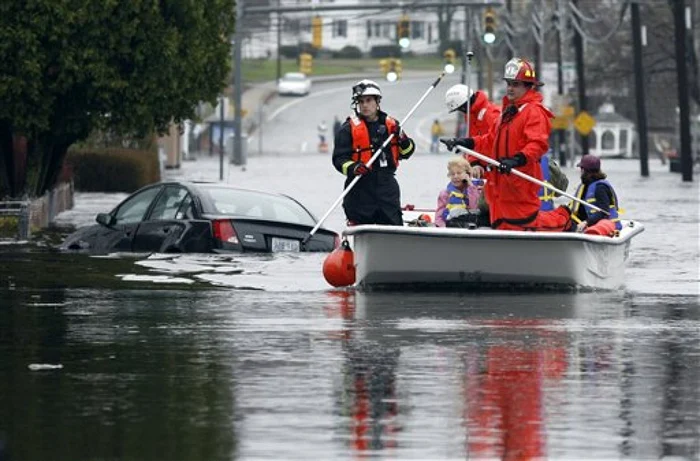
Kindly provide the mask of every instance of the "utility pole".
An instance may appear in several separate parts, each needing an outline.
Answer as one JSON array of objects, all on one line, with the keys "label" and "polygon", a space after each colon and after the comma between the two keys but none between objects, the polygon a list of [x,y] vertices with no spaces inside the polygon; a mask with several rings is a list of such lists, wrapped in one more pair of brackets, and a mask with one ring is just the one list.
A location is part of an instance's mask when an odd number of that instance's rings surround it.
[{"label": "utility pole", "polygon": [[236,0],[236,18],[234,40],[235,40],[234,49],[234,79],[233,83],[234,93],[234,128],[233,151],[233,164],[238,165],[245,165],[246,160],[243,156],[242,143],[242,131],[241,127],[242,113],[242,89],[241,56],[242,41],[243,37],[242,30],[243,22],[243,6],[244,0]]},{"label": "utility pole", "polygon": [[644,178],[649,176],[648,157],[648,135],[647,120],[645,104],[646,100],[645,96],[643,59],[642,50],[642,36],[639,7],[639,3],[635,1],[631,5],[632,30],[633,38],[633,48],[635,75],[635,91],[637,115],[637,121],[639,141],[639,153],[641,174]]},{"label": "utility pole", "polygon": [[[562,47],[562,30],[565,26],[562,4],[562,0],[557,0],[556,4],[558,21],[557,28],[556,50],[557,60],[557,91],[560,105],[563,99],[564,89]],[[559,162],[562,167],[566,167],[566,156],[563,147],[565,143],[565,131],[562,129],[556,131],[555,138],[556,148]]]},{"label": "utility pole", "polygon": [[277,13],[277,50],[276,69],[276,73],[277,81],[279,81],[281,77],[281,38],[282,20],[281,13]]},{"label": "utility pole", "polygon": [[[582,34],[577,30],[574,31],[573,43],[575,50],[578,87],[578,99],[579,113],[585,111],[587,107],[586,98],[586,93],[584,67],[584,61],[583,38]],[[587,155],[589,152],[589,147],[588,136],[580,135],[582,155]],[[578,6],[579,0],[572,0],[573,6]],[[572,160],[575,156],[572,152]]]},{"label": "utility pole", "polygon": [[691,25],[690,16],[690,9],[685,6],[685,0],[676,0],[673,4],[675,35],[676,68],[678,92],[678,99],[680,122],[681,164],[682,181],[692,181],[692,157],[690,131],[689,116],[689,101],[687,72],[686,37],[686,29],[690,29]]}]

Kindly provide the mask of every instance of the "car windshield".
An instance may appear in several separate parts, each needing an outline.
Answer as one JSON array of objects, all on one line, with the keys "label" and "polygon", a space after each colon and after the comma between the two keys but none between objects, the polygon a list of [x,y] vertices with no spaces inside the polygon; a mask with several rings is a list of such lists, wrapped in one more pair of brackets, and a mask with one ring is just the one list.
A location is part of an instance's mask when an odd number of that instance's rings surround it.
[{"label": "car windshield", "polygon": [[208,195],[208,201],[214,209],[204,209],[207,214],[234,216],[260,219],[270,221],[291,223],[312,226],[316,224],[312,216],[301,206],[293,200],[287,197],[246,190],[242,190],[213,186],[205,186],[199,185],[200,189]]},{"label": "car windshield", "polygon": [[308,78],[303,74],[285,74],[284,78],[282,79],[289,81],[304,81]]}]

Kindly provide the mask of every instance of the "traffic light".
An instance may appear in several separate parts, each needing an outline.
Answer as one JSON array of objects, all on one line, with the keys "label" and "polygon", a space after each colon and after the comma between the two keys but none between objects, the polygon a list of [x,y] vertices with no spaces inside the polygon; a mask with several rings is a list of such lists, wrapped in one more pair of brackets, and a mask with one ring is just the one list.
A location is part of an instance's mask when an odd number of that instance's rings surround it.
[{"label": "traffic light", "polygon": [[444,59],[444,69],[446,73],[450,74],[455,71],[455,65],[454,65],[456,54],[454,50],[450,48],[444,51],[443,55]]},{"label": "traffic light", "polygon": [[483,41],[487,44],[491,44],[495,42],[496,38],[496,15],[493,9],[490,7],[484,11],[483,18],[484,33],[483,34]]},{"label": "traffic light", "polygon": [[399,19],[397,25],[397,37],[400,48],[408,48],[410,45],[410,21],[408,16],[404,14]]},{"label": "traffic light", "polygon": [[380,59],[379,62],[380,72],[385,76],[388,74],[389,70],[389,60],[387,59]]},{"label": "traffic light", "polygon": [[308,75],[312,73],[313,56],[308,53],[303,53],[299,55],[299,62],[300,72]]},{"label": "traffic light", "polygon": [[386,74],[386,78],[389,82],[393,82],[397,80],[401,77],[402,69],[402,63],[400,59],[390,58],[388,61],[388,71]]},{"label": "traffic light", "polygon": [[322,48],[322,30],[323,22],[320,16],[317,15],[312,18],[312,46],[317,49]]}]

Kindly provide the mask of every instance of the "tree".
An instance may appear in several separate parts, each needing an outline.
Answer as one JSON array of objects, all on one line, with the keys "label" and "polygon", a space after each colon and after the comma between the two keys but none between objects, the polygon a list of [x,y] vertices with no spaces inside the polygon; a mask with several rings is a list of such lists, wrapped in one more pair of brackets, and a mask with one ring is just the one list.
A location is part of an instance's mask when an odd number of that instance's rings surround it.
[{"label": "tree", "polygon": [[234,0],[129,0],[34,0],[30,2],[3,2],[0,6],[0,157],[0,191],[15,197],[25,194],[40,195],[54,185],[69,146],[89,136],[93,130],[102,129],[141,136],[150,132],[164,133],[170,123],[194,117],[194,109],[199,101],[214,101],[223,87],[230,68],[230,38],[234,25]]}]

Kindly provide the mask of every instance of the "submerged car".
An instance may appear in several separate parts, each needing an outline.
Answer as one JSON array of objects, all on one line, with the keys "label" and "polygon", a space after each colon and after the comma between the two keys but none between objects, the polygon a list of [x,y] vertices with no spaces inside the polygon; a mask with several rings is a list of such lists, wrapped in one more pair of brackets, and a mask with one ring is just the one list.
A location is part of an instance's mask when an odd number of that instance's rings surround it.
[{"label": "submerged car", "polygon": [[129,196],[110,212],[97,214],[96,220],[98,224],[80,228],[65,239],[61,246],[62,250],[77,250],[97,254],[116,252],[206,253],[211,252],[276,252],[331,251],[339,244],[339,234],[321,227],[306,243],[302,244],[317,223],[316,218],[301,203],[286,195],[238,188],[218,183],[165,182],[146,186]]},{"label": "submerged car", "polygon": [[304,73],[296,72],[288,72],[278,81],[277,90],[279,95],[293,95],[304,96],[309,94],[311,87],[311,81]]}]

